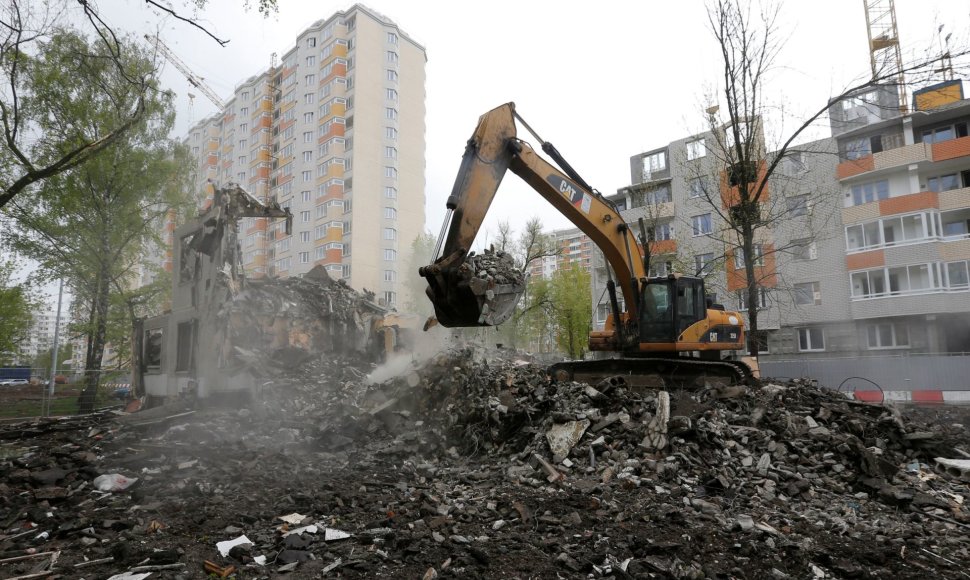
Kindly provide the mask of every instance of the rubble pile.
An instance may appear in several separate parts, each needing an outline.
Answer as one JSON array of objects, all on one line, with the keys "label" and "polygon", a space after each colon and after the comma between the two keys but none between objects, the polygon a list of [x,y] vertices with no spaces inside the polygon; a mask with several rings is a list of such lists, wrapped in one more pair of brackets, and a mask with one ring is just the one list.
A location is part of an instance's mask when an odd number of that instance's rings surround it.
[{"label": "rubble pile", "polygon": [[373,353],[378,347],[374,339],[377,322],[386,311],[375,303],[373,292],[359,293],[347,285],[345,281],[331,279],[323,267],[317,266],[304,276],[282,279],[262,279],[249,281],[244,289],[223,305],[218,317],[228,321],[230,339],[235,355],[250,362],[250,367],[258,372],[266,364],[285,369],[315,357],[314,353]]},{"label": "rubble pile", "polygon": [[467,279],[475,278],[501,285],[509,284],[518,286],[524,284],[524,273],[516,267],[513,257],[504,251],[487,248],[481,255],[472,251],[459,268],[463,276]]},{"label": "rubble pile", "polygon": [[0,428],[0,577],[18,577],[53,570],[65,577],[152,574],[152,578],[234,577],[239,578],[399,577],[799,578],[960,578],[970,563],[970,515],[964,504],[968,492],[964,462],[970,438],[963,427],[970,413],[953,411],[932,426],[907,420],[894,408],[859,403],[799,381],[759,386],[649,389],[630,386],[617,377],[596,385],[550,382],[543,368],[510,356],[467,350],[444,352],[382,384],[367,384],[369,366],[333,356],[269,371],[259,396],[245,409],[168,408],[125,416],[43,421]]}]

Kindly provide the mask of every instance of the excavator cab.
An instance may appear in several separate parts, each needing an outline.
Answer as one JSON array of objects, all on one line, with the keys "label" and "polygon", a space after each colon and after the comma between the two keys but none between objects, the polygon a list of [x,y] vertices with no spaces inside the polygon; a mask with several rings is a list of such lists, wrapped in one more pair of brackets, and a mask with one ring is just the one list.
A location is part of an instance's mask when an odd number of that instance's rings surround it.
[{"label": "excavator cab", "polygon": [[643,284],[640,314],[640,343],[673,343],[686,329],[706,316],[706,299],[703,279],[676,275],[666,277],[650,278]]}]

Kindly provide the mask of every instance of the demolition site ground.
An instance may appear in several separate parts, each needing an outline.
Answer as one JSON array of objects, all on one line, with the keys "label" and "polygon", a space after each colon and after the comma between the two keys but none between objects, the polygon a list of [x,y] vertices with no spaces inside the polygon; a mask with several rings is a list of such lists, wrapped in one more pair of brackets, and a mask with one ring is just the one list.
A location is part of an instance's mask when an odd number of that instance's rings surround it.
[{"label": "demolition site ground", "polygon": [[115,411],[0,426],[0,578],[318,578],[322,577],[441,578],[970,578],[970,515],[966,506],[970,416],[964,408],[903,409],[860,403],[800,381],[733,387],[714,384],[637,389],[617,379],[594,385],[550,382],[543,367],[506,353],[460,349],[441,352],[420,364],[402,361],[386,381],[367,380],[374,367],[326,357],[262,368],[261,387],[251,398],[163,407],[128,415]]}]

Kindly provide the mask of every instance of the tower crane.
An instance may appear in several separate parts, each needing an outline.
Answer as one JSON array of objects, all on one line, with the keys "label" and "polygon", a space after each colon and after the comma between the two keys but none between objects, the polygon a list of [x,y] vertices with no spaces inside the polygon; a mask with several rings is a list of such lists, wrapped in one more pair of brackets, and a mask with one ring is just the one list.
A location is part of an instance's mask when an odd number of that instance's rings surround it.
[{"label": "tower crane", "polygon": [[170,49],[156,36],[145,35],[146,40],[154,47],[186,77],[190,84],[203,93],[221,112],[225,107],[225,103],[205,82],[202,78],[198,76]]}]

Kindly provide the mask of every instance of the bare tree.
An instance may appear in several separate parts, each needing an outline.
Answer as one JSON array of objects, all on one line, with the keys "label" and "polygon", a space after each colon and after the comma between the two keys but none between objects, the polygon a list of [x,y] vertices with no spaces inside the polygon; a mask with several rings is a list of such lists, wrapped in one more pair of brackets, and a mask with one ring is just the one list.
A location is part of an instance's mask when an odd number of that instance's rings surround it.
[{"label": "bare tree", "polygon": [[[714,0],[708,7],[709,26],[721,52],[722,75],[719,98],[712,98],[706,111],[707,128],[703,138],[688,143],[686,167],[698,173],[720,175],[718,182],[702,184],[699,194],[724,225],[719,234],[724,244],[729,276],[740,275],[748,311],[751,356],[757,356],[760,336],[758,314],[761,288],[777,284],[777,259],[798,250],[804,239],[780,244],[773,243],[772,232],[775,227],[800,215],[814,205],[810,199],[794,199],[781,195],[786,179],[798,179],[786,174],[785,168],[799,161],[804,153],[828,153],[823,148],[795,144],[805,139],[808,130],[828,112],[830,107],[872,89],[900,83],[903,78],[914,84],[926,83],[938,74],[941,62],[962,64],[969,51],[948,49],[945,54],[929,52],[903,68],[888,65],[874,72],[872,77],[849,86],[805,118],[796,122],[794,129],[782,135],[770,152],[765,141],[764,121],[775,109],[766,97],[766,82],[776,66],[784,41],[778,27],[779,6],[775,4],[754,5],[738,0]],[[708,157],[704,164],[691,157]],[[740,272],[732,272],[732,261],[736,263]]]}]

